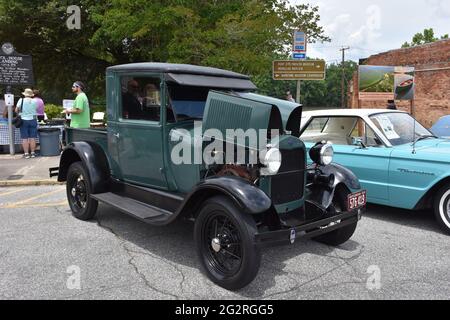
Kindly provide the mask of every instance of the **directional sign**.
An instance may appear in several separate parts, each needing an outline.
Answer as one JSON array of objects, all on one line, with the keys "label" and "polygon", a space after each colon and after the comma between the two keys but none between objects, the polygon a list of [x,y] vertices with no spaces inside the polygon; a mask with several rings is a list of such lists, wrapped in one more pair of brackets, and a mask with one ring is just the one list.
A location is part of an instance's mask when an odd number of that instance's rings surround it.
[{"label": "directional sign", "polygon": [[292,57],[293,59],[304,60],[306,59],[306,54],[304,53],[293,53]]},{"label": "directional sign", "polygon": [[295,60],[277,60],[273,62],[273,79],[276,80],[325,80],[325,69],[326,65],[324,60],[307,60],[303,61]]},{"label": "directional sign", "polygon": [[307,47],[307,38],[305,32],[296,30],[294,33],[293,46],[293,52],[302,53],[306,53]]}]

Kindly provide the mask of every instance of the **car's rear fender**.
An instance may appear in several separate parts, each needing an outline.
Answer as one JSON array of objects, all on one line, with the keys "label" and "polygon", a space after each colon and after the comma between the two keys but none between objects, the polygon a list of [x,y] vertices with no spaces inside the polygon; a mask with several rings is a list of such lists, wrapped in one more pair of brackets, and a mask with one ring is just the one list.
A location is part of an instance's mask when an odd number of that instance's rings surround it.
[{"label": "car's rear fender", "polygon": [[75,162],[81,161],[89,174],[89,176],[92,186],[92,194],[103,192],[107,189],[107,183],[110,177],[110,172],[107,158],[101,146],[95,143],[81,141],[83,142],[74,142],[69,144],[64,150],[61,156],[58,175],[58,181],[62,182],[66,181],[68,170],[71,164]]}]

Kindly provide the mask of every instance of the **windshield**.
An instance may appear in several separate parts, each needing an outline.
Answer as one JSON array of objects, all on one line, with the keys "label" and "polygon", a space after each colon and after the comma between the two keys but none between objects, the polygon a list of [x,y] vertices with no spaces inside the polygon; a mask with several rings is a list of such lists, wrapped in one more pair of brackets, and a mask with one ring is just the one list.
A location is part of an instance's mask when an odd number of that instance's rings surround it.
[{"label": "windshield", "polygon": [[421,136],[432,136],[432,133],[425,128],[416,120],[408,114],[404,113],[383,113],[374,115],[370,116],[370,118],[377,127],[385,136],[390,142],[394,146],[413,142],[416,139]]},{"label": "windshield", "polygon": [[186,119],[202,119],[208,95],[210,88],[196,87],[189,87],[174,85],[168,85],[169,93],[170,107],[174,114],[176,120],[179,121]]}]

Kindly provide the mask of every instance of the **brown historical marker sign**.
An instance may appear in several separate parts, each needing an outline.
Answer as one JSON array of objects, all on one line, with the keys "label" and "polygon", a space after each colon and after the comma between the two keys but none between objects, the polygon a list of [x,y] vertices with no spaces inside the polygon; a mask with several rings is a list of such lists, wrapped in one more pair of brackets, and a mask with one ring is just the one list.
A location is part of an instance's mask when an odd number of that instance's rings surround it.
[{"label": "brown historical marker sign", "polygon": [[30,56],[20,54],[15,52],[13,47],[9,44],[3,44],[0,51],[0,84],[2,85],[21,86],[34,85],[34,81],[32,63],[32,57]]},{"label": "brown historical marker sign", "polygon": [[306,60],[302,61],[294,60],[274,60],[273,63],[273,80],[325,80],[325,70],[326,66],[324,60]]}]

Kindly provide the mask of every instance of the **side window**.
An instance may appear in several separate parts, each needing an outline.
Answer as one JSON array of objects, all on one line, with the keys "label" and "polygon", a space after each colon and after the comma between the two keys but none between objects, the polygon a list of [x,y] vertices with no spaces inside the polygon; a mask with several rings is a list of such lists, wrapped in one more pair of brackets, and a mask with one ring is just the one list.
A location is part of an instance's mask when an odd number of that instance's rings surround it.
[{"label": "side window", "polygon": [[363,143],[367,146],[370,146],[377,147],[382,145],[381,141],[378,138],[374,132],[367,124],[364,120],[360,119],[359,118],[351,134],[351,138],[357,138],[361,139]]},{"label": "side window", "polygon": [[156,77],[135,77],[125,76],[121,78],[121,116],[123,119],[142,120],[160,122],[161,98],[160,79]]},{"label": "side window", "polygon": [[313,118],[309,123],[305,130],[303,132],[301,136],[302,140],[306,142],[318,142],[322,136],[322,132],[327,123],[329,119],[328,117],[316,117],[318,118]]},{"label": "side window", "polygon": [[305,141],[310,142],[317,142],[322,140],[329,141],[337,145],[351,145],[352,142],[351,135],[357,121],[355,117],[338,117],[319,117],[315,118],[311,121],[306,129],[302,134],[301,138]]}]

